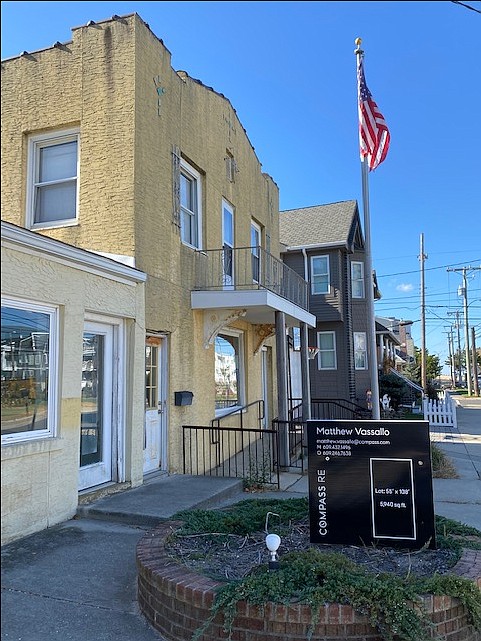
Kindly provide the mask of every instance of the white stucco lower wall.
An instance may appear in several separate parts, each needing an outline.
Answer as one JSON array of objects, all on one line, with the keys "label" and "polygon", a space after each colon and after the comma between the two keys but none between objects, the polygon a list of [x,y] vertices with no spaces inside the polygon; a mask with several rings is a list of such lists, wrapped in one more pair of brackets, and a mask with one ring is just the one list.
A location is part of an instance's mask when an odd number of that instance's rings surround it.
[{"label": "white stucco lower wall", "polygon": [[1,443],[1,489],[2,495],[1,518],[1,536],[2,544],[51,526],[74,516],[78,502],[79,456],[81,409],[81,392],[84,320],[87,314],[115,318],[124,328],[125,399],[121,425],[116,427],[122,432],[124,469],[122,480],[138,486],[142,481],[142,443],[144,408],[144,314],[145,310],[144,291],[145,274],[123,266],[118,268],[113,261],[95,256],[45,238],[46,246],[32,248],[28,235],[39,245],[39,235],[2,223],[2,299],[24,301],[55,306],[59,315],[57,402],[57,418],[54,436]]}]

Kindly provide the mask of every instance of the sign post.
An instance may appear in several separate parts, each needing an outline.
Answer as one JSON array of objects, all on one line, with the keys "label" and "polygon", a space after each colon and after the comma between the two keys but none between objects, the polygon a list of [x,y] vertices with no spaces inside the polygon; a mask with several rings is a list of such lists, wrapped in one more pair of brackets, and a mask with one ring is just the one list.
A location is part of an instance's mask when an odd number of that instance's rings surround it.
[{"label": "sign post", "polygon": [[310,542],[317,543],[363,545],[379,545],[415,549],[426,547],[435,548],[434,505],[433,501],[429,425],[428,421],[391,421],[312,420],[307,422],[308,451]]}]

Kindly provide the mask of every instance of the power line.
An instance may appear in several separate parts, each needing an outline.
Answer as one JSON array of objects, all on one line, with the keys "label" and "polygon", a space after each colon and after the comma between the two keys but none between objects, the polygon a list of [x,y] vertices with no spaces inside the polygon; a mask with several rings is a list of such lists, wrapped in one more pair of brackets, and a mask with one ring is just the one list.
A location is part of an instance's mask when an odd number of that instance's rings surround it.
[{"label": "power line", "polygon": [[478,12],[476,13],[481,13],[481,10],[478,9],[462,2],[455,0],[450,0],[455,4],[457,4],[462,6],[473,11]]},{"label": "power line", "polygon": [[[393,276],[403,275],[408,274],[419,273],[416,269],[411,271],[394,273],[392,274],[379,275],[376,273],[376,278],[383,278]],[[453,263],[455,264],[445,265],[425,269],[425,271],[430,271],[439,269],[443,269],[455,266],[465,264],[463,263]],[[481,262],[481,259],[474,259],[471,263]]]}]

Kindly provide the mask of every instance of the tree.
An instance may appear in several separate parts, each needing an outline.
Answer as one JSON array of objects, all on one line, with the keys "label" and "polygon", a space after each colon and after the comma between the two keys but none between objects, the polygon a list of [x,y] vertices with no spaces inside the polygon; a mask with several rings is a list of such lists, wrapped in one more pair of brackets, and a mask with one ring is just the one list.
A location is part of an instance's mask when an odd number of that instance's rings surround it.
[{"label": "tree", "polygon": [[440,362],[439,356],[435,355],[430,355],[426,352],[427,355],[426,360],[426,374],[428,379],[432,381],[438,378],[441,374],[442,370],[442,366]]},{"label": "tree", "polygon": [[[404,373],[409,379],[421,385],[421,349],[414,347],[415,355],[415,362],[406,366]],[[440,376],[442,369],[440,362],[439,356],[429,354],[428,350],[426,350],[426,377],[429,381],[433,381]]]},{"label": "tree", "polygon": [[409,387],[404,381],[394,374],[381,374],[379,377],[380,398],[386,393],[391,399],[391,406],[396,410],[405,397],[409,395]]}]

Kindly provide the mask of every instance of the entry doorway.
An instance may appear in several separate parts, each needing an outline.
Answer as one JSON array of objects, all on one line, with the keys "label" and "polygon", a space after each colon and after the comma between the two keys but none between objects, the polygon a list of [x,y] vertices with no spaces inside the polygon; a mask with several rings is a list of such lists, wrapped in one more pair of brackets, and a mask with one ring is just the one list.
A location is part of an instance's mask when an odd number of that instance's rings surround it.
[{"label": "entry doorway", "polygon": [[81,394],[81,415],[79,491],[109,482],[120,480],[121,470],[122,431],[118,428],[123,422],[119,398],[123,398],[119,388],[122,383],[121,374],[123,363],[119,350],[121,325],[90,321],[84,324]]},{"label": "entry doorway", "polygon": [[143,470],[144,474],[167,469],[167,439],[166,430],[167,422],[166,383],[167,379],[166,372],[167,361],[166,357],[167,347],[167,340],[165,336],[157,336],[153,335],[146,338],[145,353],[145,406],[144,429]]},{"label": "entry doorway", "polygon": [[262,381],[261,379],[262,389],[262,396],[264,407],[264,416],[262,426],[265,429],[269,428],[269,422],[270,418],[269,413],[269,389],[270,385],[269,376],[269,354],[267,348],[263,347],[261,351],[261,373]]}]

